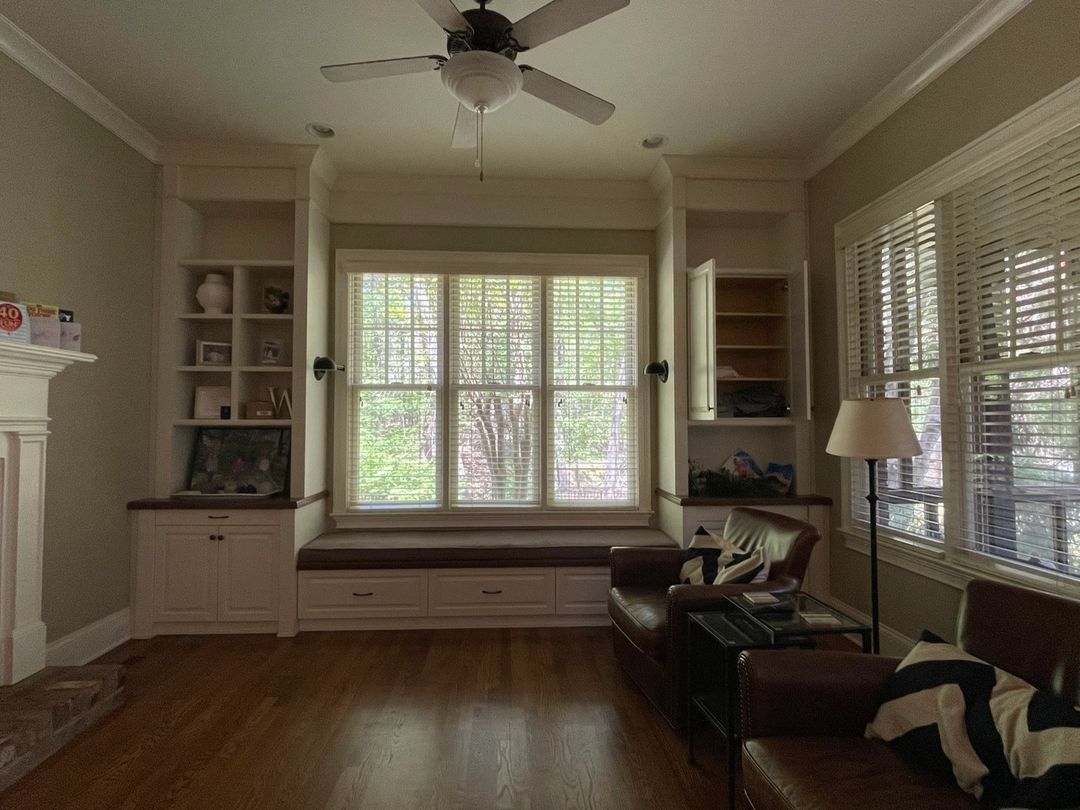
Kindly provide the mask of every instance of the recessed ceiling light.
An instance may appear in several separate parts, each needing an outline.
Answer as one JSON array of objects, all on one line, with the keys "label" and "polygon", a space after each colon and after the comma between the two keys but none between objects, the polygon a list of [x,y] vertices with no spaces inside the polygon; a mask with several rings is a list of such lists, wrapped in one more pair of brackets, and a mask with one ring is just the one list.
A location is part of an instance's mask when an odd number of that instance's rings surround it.
[{"label": "recessed ceiling light", "polygon": [[306,132],[310,135],[317,138],[326,139],[331,138],[335,136],[335,130],[330,126],[326,124],[315,122],[310,122],[305,127]]},{"label": "recessed ceiling light", "polygon": [[651,134],[641,141],[641,146],[646,149],[657,149],[665,145],[668,141],[668,136],[661,134]]}]

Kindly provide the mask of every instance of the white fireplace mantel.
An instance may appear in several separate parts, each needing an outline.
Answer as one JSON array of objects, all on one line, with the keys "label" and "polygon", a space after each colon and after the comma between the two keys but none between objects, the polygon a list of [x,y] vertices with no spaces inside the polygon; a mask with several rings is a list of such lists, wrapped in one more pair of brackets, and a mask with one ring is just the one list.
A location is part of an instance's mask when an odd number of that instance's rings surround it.
[{"label": "white fireplace mantel", "polygon": [[10,685],[45,667],[46,628],[41,619],[46,443],[48,433],[48,389],[50,380],[73,363],[95,361],[97,356],[86,353],[12,342],[0,337],[0,685]]}]

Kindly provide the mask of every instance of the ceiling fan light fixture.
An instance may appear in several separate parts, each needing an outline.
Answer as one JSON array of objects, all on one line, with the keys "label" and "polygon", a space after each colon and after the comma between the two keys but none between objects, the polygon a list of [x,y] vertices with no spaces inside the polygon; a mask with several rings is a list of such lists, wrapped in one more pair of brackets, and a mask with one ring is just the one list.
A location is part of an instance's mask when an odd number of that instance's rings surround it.
[{"label": "ceiling fan light fixture", "polygon": [[503,55],[487,51],[469,51],[455,54],[442,66],[440,72],[444,87],[469,110],[475,111],[482,108],[487,112],[492,112],[513,99],[521,89],[523,81],[521,71],[513,61]]}]

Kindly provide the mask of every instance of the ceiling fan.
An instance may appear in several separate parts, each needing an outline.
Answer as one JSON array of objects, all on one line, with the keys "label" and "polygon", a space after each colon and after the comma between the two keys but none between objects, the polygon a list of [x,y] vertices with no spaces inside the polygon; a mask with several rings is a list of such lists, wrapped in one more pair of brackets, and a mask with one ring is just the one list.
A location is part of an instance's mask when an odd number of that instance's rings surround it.
[{"label": "ceiling fan", "polygon": [[321,68],[322,75],[330,81],[341,82],[439,70],[444,85],[459,102],[452,143],[455,148],[476,148],[482,178],[483,116],[508,103],[520,90],[595,125],[603,124],[615,111],[614,105],[533,67],[514,63],[518,55],[629,5],[630,0],[553,0],[515,23],[487,7],[492,0],[477,0],[479,7],[460,12],[451,0],[415,0],[418,4],[447,34],[447,57],[432,55],[328,65]]}]

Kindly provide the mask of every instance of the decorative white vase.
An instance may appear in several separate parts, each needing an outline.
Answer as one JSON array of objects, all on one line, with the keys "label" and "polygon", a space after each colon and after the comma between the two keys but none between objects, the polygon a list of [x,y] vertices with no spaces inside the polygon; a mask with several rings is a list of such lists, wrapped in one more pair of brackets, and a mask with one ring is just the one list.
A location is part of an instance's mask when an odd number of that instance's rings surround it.
[{"label": "decorative white vase", "polygon": [[196,299],[206,314],[224,314],[229,311],[232,301],[232,291],[231,286],[228,282],[225,275],[212,273],[208,273],[203,282],[196,291]]}]

